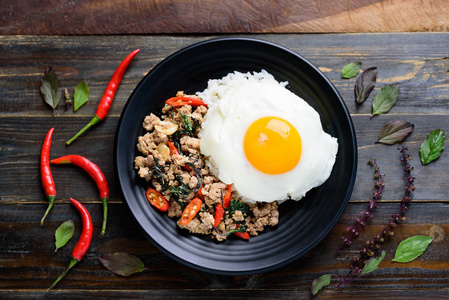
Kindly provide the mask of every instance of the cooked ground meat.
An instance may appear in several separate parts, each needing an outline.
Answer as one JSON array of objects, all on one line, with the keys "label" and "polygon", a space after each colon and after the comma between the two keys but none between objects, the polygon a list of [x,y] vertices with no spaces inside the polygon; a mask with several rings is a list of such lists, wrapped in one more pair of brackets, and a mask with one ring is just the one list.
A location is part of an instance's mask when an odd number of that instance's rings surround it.
[{"label": "cooked ground meat", "polygon": [[[207,111],[206,107],[201,105],[196,107],[186,105],[176,108],[167,105],[163,108],[161,117],[151,114],[144,119],[143,127],[147,132],[138,138],[137,150],[143,155],[135,157],[134,162],[138,175],[147,181],[169,201],[170,206],[167,212],[169,217],[178,219],[178,226],[196,234],[206,234],[220,241],[225,240],[229,233],[238,229],[245,230],[251,235],[258,235],[267,226],[277,226],[279,214],[277,202],[265,203],[245,204],[233,195],[230,207],[227,209],[223,220],[214,229],[214,220],[215,208],[223,199],[227,192],[227,185],[211,174],[200,152],[200,141],[198,137],[199,128]],[[179,221],[185,207],[195,196],[204,199],[201,209],[187,225],[181,225]],[[182,96],[184,92],[178,92],[177,96]]]}]

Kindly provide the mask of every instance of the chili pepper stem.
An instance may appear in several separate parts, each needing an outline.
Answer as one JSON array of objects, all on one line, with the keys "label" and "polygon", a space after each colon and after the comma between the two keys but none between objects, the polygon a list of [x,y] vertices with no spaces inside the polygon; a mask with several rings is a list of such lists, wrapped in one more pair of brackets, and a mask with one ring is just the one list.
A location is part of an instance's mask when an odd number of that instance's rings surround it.
[{"label": "chili pepper stem", "polygon": [[103,221],[102,226],[101,235],[104,235],[105,233],[107,221],[108,206],[108,202],[109,198],[108,197],[104,197],[102,198],[101,198],[103,205]]},{"label": "chili pepper stem", "polygon": [[50,195],[52,196],[48,196],[48,200],[49,204],[47,209],[42,219],[41,220],[40,224],[43,225],[44,221],[44,220],[51,209],[54,203],[56,196]]},{"label": "chili pepper stem", "polygon": [[84,127],[74,136],[68,141],[66,143],[68,146],[77,138],[82,134],[88,129],[94,125],[100,122],[102,120],[96,115],[94,115],[94,116],[90,122]]},{"label": "chili pepper stem", "polygon": [[47,290],[48,291],[49,291],[65,276],[67,272],[79,262],[76,258],[72,257],[70,262],[67,268],[55,281]]}]

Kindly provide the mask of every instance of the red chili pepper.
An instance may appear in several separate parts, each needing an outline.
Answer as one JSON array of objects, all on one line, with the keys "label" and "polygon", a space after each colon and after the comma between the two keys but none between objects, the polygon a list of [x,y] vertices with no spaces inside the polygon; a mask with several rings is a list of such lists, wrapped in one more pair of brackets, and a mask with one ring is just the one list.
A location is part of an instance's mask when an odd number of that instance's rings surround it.
[{"label": "red chili pepper", "polygon": [[118,88],[125,72],[132,59],[139,53],[140,49],[136,49],[129,54],[121,63],[118,67],[113,74],[111,79],[100,101],[95,114],[91,121],[65,144],[69,145],[79,136],[87,130],[87,129],[103,120],[107,115]]},{"label": "red chili pepper", "polygon": [[82,223],[83,228],[80,237],[71,253],[71,260],[67,268],[56,280],[48,289],[49,290],[53,288],[65,275],[67,272],[81,260],[89,248],[91,243],[93,232],[93,226],[91,217],[88,211],[81,203],[74,199],[70,198],[72,204],[77,208],[81,215]]},{"label": "red chili pepper", "polygon": [[249,233],[246,231],[244,232],[234,232],[235,235],[243,239],[250,239]]},{"label": "red chili pepper", "polygon": [[109,195],[109,189],[108,184],[105,177],[103,173],[98,166],[91,161],[84,157],[79,155],[68,155],[51,160],[51,163],[58,164],[72,164],[76,165],[80,167],[88,173],[94,180],[99,190],[100,196],[103,206],[103,222],[102,226],[101,235],[105,233],[107,218],[108,207]]},{"label": "red chili pepper", "polygon": [[183,212],[181,216],[180,223],[182,225],[187,225],[196,215],[200,210],[201,209],[202,201],[200,198],[194,198],[186,207]]},{"label": "red chili pepper", "polygon": [[203,184],[201,184],[200,188],[197,192],[197,196],[202,200],[204,200],[204,197],[202,193]]},{"label": "red chili pepper", "polygon": [[168,141],[167,142],[168,146],[170,150],[170,154],[173,155],[179,155],[179,152],[175,145],[172,142]]},{"label": "red chili pepper", "polygon": [[169,204],[167,200],[156,190],[152,188],[149,188],[146,192],[146,196],[149,202],[158,209],[164,212],[168,210],[169,208]]},{"label": "red chili pepper", "polygon": [[40,223],[43,224],[44,220],[52,207],[54,203],[56,196],[56,192],[55,185],[51,171],[50,166],[50,161],[49,157],[53,133],[55,128],[51,128],[46,135],[44,142],[42,146],[40,160],[40,164],[41,182],[48,200],[49,204],[47,209]]},{"label": "red chili pepper", "polygon": [[214,227],[217,227],[223,219],[225,215],[225,211],[222,204],[220,203],[219,202],[216,206],[215,210],[214,219]]},{"label": "red chili pepper", "polygon": [[175,107],[179,107],[185,105],[199,106],[201,105],[207,107],[209,107],[200,99],[195,97],[183,96],[175,96],[177,97],[168,98],[170,99],[166,100],[166,104]]},{"label": "red chili pepper", "polygon": [[227,185],[227,194],[224,196],[223,201],[223,206],[226,210],[229,206],[231,201],[231,193],[232,185]]},{"label": "red chili pepper", "polygon": [[[172,142],[168,141],[167,142],[168,146],[170,150],[170,155],[179,155],[179,152],[175,145]],[[190,172],[191,170],[191,169],[188,165],[184,165],[183,167],[186,171]]]}]

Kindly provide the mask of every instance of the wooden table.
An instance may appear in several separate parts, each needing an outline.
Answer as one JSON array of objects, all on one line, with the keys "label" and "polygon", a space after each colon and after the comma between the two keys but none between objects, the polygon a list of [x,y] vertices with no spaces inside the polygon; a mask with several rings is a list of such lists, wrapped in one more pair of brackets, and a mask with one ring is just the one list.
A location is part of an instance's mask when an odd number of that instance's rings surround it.
[{"label": "wooden table", "polygon": [[[75,11],[73,18],[80,22],[84,13],[83,6],[95,2],[67,3],[44,2],[58,6],[47,12],[47,24],[42,12],[38,17],[25,19],[26,12],[36,11],[30,4],[19,6],[12,1],[1,9],[9,12],[15,22],[0,26],[1,65],[0,72],[0,298],[177,298],[311,298],[310,286],[313,280],[326,273],[345,274],[349,269],[351,258],[357,255],[365,240],[375,235],[398,209],[404,193],[403,172],[400,162],[399,145],[389,146],[374,143],[383,125],[392,120],[405,120],[415,124],[414,132],[401,144],[410,148],[416,183],[406,221],[397,227],[394,236],[382,245],[387,255],[377,270],[336,291],[336,280],[321,291],[316,298],[449,298],[449,281],[448,238],[444,235],[449,232],[448,179],[449,159],[445,149],[438,160],[426,166],[420,164],[418,152],[420,145],[433,129],[439,128],[449,133],[449,33],[442,32],[400,33],[368,33],[364,30],[330,30],[325,26],[311,30],[294,27],[294,22],[285,30],[267,30],[249,25],[258,23],[228,23],[230,31],[212,27],[212,20],[206,30],[198,30],[208,35],[190,35],[188,29],[164,31],[161,10],[153,31],[140,27],[140,31],[128,30],[126,19],[114,19],[110,27],[97,20],[98,27],[91,19],[87,25],[89,32],[61,27],[67,7]],[[306,255],[280,269],[262,274],[243,276],[220,276],[197,271],[176,262],[161,252],[144,238],[124,204],[113,167],[114,134],[121,112],[131,92],[145,74],[165,57],[186,46],[230,32],[247,32],[239,35],[271,41],[297,52],[321,69],[341,93],[354,122],[358,145],[358,172],[352,197],[343,215],[335,227],[321,243]],[[83,260],[49,293],[45,291],[67,266],[71,251],[80,233],[80,218],[67,199],[74,197],[86,204],[95,223],[101,223],[102,213],[96,185],[77,167],[52,167],[58,194],[56,203],[43,227],[38,224],[47,206],[39,175],[39,155],[43,139],[49,128],[55,126],[55,130],[51,152],[51,158],[73,153],[88,157],[102,169],[110,183],[111,195],[107,235],[100,237],[97,227],[90,248]],[[63,110],[63,105],[58,106],[55,117],[39,93],[40,78],[48,65],[55,69],[62,86],[71,90],[84,79],[90,86],[90,101],[77,112]],[[142,50],[129,66],[107,118],[68,148],[64,142],[89,121],[113,72],[124,56],[137,47]],[[375,210],[374,217],[351,247],[334,254],[344,231],[367,205],[373,189],[373,169],[366,164],[369,158],[375,158],[385,174],[385,188],[380,207]],[[363,61],[362,70],[375,65],[379,71],[376,88],[360,109],[356,108],[353,92],[355,79],[341,79],[341,68],[350,61]],[[138,256],[150,270],[126,278],[115,275],[104,268],[97,259],[102,253],[124,251]],[[413,262],[404,264],[390,262],[400,240],[415,235],[432,235],[435,239],[424,254]],[[380,88],[396,82],[400,88],[399,101],[388,114],[370,118],[372,97]],[[54,254],[54,233],[59,224],[72,218],[76,225],[75,237],[64,247]],[[359,13],[373,11],[381,5],[390,8],[398,2],[360,1],[365,6],[352,10]],[[426,29],[434,31],[446,31],[448,14],[437,14],[432,20],[441,25]],[[436,6],[423,5],[423,10],[448,11],[443,1],[436,1]],[[336,34],[302,34],[302,32],[363,31],[366,33]],[[426,21],[420,18],[418,30],[425,31]],[[396,27],[400,31],[410,23],[408,19]],[[172,8],[182,9],[181,2],[172,1]],[[338,23],[337,15],[329,13],[334,24]],[[135,10],[125,6],[124,14],[131,10],[136,15]],[[111,2],[111,11],[120,9]],[[112,13],[99,19],[105,22]],[[298,8],[292,15],[301,16]],[[396,31],[383,27],[380,31]],[[155,11],[142,8],[147,14]],[[14,15],[12,7],[21,13]],[[130,35],[126,33],[145,33],[141,35]],[[164,36],[152,33],[170,33]],[[57,35],[65,33],[82,35]]]}]

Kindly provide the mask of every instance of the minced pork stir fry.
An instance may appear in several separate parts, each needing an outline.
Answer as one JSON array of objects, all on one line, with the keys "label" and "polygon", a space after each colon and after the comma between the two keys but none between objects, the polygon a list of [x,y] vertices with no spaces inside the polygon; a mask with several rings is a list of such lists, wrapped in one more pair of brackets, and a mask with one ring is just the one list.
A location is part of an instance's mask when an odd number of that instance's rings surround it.
[{"label": "minced pork stir fry", "polygon": [[230,234],[234,234],[244,239],[249,239],[250,235],[256,236],[267,226],[277,226],[279,214],[277,203],[245,203],[241,201],[231,187],[222,182],[210,172],[206,159],[200,152],[200,141],[198,136],[204,116],[207,112],[207,106],[198,96],[186,95],[181,90],[176,96],[167,100],[160,117],[151,114],[144,119],[143,126],[147,132],[138,138],[137,148],[142,155],[135,158],[135,167],[138,171],[139,176],[151,185],[146,194],[149,201],[154,207],[162,211],[166,211],[169,217],[176,219],[179,227],[187,230],[192,233],[209,235],[219,241],[225,240]]}]

